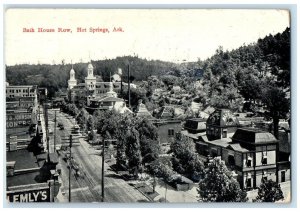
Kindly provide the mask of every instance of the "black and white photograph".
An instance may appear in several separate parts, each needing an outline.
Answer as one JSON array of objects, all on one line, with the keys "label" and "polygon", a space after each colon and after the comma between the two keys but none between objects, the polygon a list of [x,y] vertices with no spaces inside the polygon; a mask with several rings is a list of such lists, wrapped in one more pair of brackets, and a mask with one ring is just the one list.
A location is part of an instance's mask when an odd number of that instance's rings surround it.
[{"label": "black and white photograph", "polygon": [[142,8],[138,9],[120,8],[19,8],[9,7],[4,10],[4,40],[5,106],[5,134],[3,148],[5,171],[4,194],[8,207],[20,203],[98,203],[153,203],[161,205],[168,203],[192,203],[197,204],[221,202],[259,204],[267,202],[272,203],[289,204],[291,200],[292,179],[291,134],[291,66],[292,62],[291,51],[291,12],[287,9],[243,9],[217,8],[160,9]]}]

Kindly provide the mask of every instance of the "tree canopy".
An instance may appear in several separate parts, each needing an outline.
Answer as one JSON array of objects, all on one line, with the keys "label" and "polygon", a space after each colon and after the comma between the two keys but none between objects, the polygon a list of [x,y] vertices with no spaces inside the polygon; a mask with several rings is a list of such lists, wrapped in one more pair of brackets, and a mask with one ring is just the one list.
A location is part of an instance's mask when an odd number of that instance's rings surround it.
[{"label": "tree canopy", "polygon": [[206,167],[201,174],[202,178],[199,183],[199,187],[198,192],[200,196],[200,201],[207,202],[245,202],[248,200],[246,191],[241,190],[239,184],[232,174],[227,168],[224,161],[217,157],[207,163]]},{"label": "tree canopy", "polygon": [[252,200],[255,202],[273,202],[281,200],[285,199],[284,198],[283,193],[279,184],[270,179],[268,180],[263,180],[263,181],[258,189],[258,194],[256,198],[256,199]]}]

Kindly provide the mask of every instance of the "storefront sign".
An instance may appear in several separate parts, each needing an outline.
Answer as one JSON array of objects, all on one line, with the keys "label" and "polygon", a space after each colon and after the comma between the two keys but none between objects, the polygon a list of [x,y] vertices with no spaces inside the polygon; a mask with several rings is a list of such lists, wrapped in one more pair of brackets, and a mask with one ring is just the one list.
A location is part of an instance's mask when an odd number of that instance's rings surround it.
[{"label": "storefront sign", "polygon": [[11,191],[7,192],[7,200],[10,202],[50,202],[50,189],[48,188],[43,188],[43,189],[28,191]]}]

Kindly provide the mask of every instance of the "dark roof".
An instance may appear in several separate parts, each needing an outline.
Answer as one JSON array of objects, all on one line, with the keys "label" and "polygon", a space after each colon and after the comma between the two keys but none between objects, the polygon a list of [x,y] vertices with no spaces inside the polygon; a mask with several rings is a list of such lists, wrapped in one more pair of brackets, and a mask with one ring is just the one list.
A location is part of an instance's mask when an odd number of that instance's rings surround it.
[{"label": "dark roof", "polygon": [[255,128],[239,128],[241,129],[237,129],[237,130],[233,136],[232,139],[234,142],[243,142],[257,144],[268,143],[272,143],[277,142],[277,140],[274,136],[274,135],[268,132]]},{"label": "dark roof", "polygon": [[157,118],[165,119],[163,118],[173,118],[174,114],[174,107],[172,106],[163,106],[159,112],[158,111]]},{"label": "dark roof", "polygon": [[223,139],[219,139],[211,141],[206,141],[206,143],[213,144],[213,145],[225,148],[231,149],[235,151],[242,152],[248,152],[249,150],[243,147],[238,143],[236,143],[232,142],[230,138],[221,138]]},{"label": "dark roof", "polygon": [[25,185],[39,183],[38,177],[40,174],[39,170],[35,170],[37,171],[25,173],[17,175],[17,174],[13,176],[8,176],[7,179],[7,185],[8,187],[13,186]]},{"label": "dark roof", "polygon": [[245,148],[241,147],[239,143],[234,143],[230,144],[226,147],[235,151],[243,152],[247,152],[248,150]]},{"label": "dark roof", "polygon": [[26,169],[35,168],[39,167],[36,157],[34,156],[32,152],[28,152],[28,150],[24,149],[20,150],[8,152],[7,153],[7,162],[12,161],[16,161],[15,168],[15,170]]},{"label": "dark roof", "polygon": [[193,119],[188,119],[185,124],[185,129],[189,130],[204,131],[206,130],[206,119],[199,118],[195,118]]}]

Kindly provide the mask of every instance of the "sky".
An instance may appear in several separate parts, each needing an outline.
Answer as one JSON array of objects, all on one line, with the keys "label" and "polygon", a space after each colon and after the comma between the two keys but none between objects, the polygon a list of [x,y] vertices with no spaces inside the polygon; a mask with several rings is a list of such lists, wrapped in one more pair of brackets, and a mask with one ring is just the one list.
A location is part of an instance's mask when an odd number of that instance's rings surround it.
[{"label": "sky", "polygon": [[[130,55],[136,55],[141,58],[154,59],[179,63],[179,62],[203,60],[213,55],[218,47],[222,46],[225,51],[235,49],[245,44],[253,43],[267,35],[282,32],[291,25],[288,10],[263,9],[257,10],[219,9],[169,9],[84,9],[6,9],[5,14],[4,38],[5,58],[5,65],[25,64],[57,64],[62,62],[69,63],[86,62],[90,60],[111,59],[119,56]],[[110,33],[96,32],[89,32],[90,28],[108,29]],[[38,32],[38,28],[49,29],[54,29],[56,32]],[[72,32],[58,32],[58,28],[68,28]],[[77,32],[77,27],[86,28],[86,32]],[[35,32],[23,32],[24,28],[29,29],[33,28]],[[122,29],[121,31],[113,32],[113,28]]]}]

